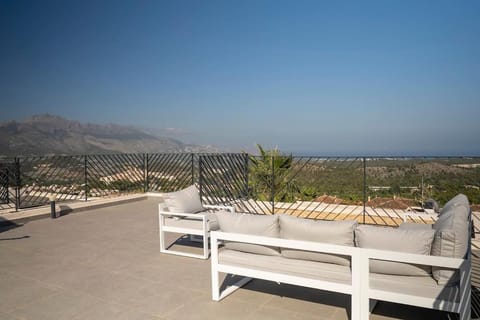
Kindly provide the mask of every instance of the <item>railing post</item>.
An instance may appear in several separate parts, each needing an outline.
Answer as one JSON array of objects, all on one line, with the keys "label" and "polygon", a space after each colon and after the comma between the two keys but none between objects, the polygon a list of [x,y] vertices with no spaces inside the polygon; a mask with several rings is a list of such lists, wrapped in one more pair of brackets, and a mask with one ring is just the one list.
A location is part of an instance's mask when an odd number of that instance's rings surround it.
[{"label": "railing post", "polygon": [[87,169],[88,163],[88,159],[87,161],[88,156],[86,155],[84,155],[84,179],[85,193],[85,197],[84,201],[87,202],[88,200],[88,173]]},{"label": "railing post", "polygon": [[144,153],[143,155],[144,173],[144,191],[145,193],[149,191],[149,157],[148,153]]},{"label": "railing post", "polygon": [[14,162],[14,166],[15,166],[14,170],[15,182],[15,211],[18,211],[20,207],[20,187],[21,183],[20,174],[20,162],[19,158],[15,157]]},{"label": "railing post", "polygon": [[[203,156],[200,155],[199,158],[199,187],[200,199],[203,200],[203,166],[202,164],[203,160]],[[192,154],[193,156],[193,153]]]},{"label": "railing post", "polygon": [[245,164],[244,171],[245,187],[244,194],[244,198],[248,199],[249,191],[249,156],[246,152],[244,155],[244,166]]},{"label": "railing post", "polygon": [[191,178],[192,186],[195,182],[195,172],[194,168],[195,170],[194,155],[195,157],[194,153],[191,153]]},{"label": "railing post", "polygon": [[366,207],[367,195],[367,183],[366,178],[367,180],[366,171],[366,157],[363,157],[363,224],[365,224]]},{"label": "railing post", "polygon": [[272,214],[276,213],[275,212],[275,174],[274,165],[275,161],[273,154],[271,157],[271,174],[272,172],[271,181],[271,198],[272,210]]}]

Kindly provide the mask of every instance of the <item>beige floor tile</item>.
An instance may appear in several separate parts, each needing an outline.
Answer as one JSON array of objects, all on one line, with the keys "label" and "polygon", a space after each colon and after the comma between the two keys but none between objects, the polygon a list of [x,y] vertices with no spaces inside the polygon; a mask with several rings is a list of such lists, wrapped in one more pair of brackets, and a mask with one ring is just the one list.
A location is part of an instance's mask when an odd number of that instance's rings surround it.
[{"label": "beige floor tile", "polygon": [[57,291],[37,281],[18,276],[14,274],[5,272],[0,274],[0,310],[3,312],[9,312],[27,305],[43,298],[53,295]]},{"label": "beige floor tile", "polygon": [[146,313],[142,310],[137,308],[133,308],[130,306],[125,306],[114,304],[102,303],[104,304],[96,304],[88,309],[89,310],[71,319],[74,320],[163,320],[162,318]]},{"label": "beige floor tile", "polygon": [[221,319],[238,320],[249,319],[255,312],[257,308],[256,304],[247,303],[242,301],[230,299],[226,299],[219,302],[199,300],[183,306],[170,313],[164,315],[165,318],[173,320],[202,320]]},{"label": "beige floor tile", "polygon": [[35,301],[26,306],[16,310],[12,314],[17,317],[26,320],[50,320],[54,319],[59,320],[69,320],[94,307],[104,303],[88,295],[71,291],[63,291]]}]

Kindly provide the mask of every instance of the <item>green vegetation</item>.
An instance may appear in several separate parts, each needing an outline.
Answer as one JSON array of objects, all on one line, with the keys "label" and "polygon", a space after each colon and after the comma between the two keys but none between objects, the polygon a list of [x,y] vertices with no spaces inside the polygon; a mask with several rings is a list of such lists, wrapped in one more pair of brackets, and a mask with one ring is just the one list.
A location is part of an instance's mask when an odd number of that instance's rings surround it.
[{"label": "green vegetation", "polygon": [[[282,201],[288,201],[292,199],[310,201],[322,195],[334,196],[343,199],[343,203],[354,204],[362,203],[364,196],[364,182],[366,187],[366,196],[371,198],[380,197],[391,198],[395,196],[415,200],[420,204],[428,198],[432,198],[443,204],[459,193],[465,193],[472,204],[480,204],[480,166],[476,165],[480,159],[473,159],[469,160],[460,159],[367,159],[365,166],[365,177],[363,158],[342,159],[334,158],[293,158],[286,172],[282,172],[282,176],[294,177],[295,189],[283,189],[288,191],[288,197],[284,196]],[[269,172],[264,172],[263,176],[268,176]]]},{"label": "green vegetation", "polygon": [[428,198],[433,198],[443,205],[456,194],[463,193],[467,196],[472,204],[480,204],[480,159],[454,158],[438,158],[428,159],[420,158],[366,159],[365,165],[363,158],[335,158],[295,157],[283,154],[278,150],[265,150],[258,145],[260,155],[256,157],[250,156],[250,179],[249,188],[251,197],[258,200],[272,200],[272,189],[274,194],[273,201],[292,202],[297,200],[311,201],[323,195],[333,196],[341,199],[344,204],[361,204],[364,198],[364,189],[366,198],[383,197],[387,198],[400,197],[415,200],[420,204]]},{"label": "green vegetation", "polygon": [[368,186],[388,186],[391,188],[377,193],[381,196],[391,196],[395,195],[407,198],[415,199],[421,201],[432,198],[443,204],[454,196],[459,193],[464,193],[469,198],[470,202],[476,204],[480,203],[480,167],[476,164],[480,163],[480,159],[440,159],[396,159],[392,160],[380,159],[369,160],[367,168],[367,180]]}]

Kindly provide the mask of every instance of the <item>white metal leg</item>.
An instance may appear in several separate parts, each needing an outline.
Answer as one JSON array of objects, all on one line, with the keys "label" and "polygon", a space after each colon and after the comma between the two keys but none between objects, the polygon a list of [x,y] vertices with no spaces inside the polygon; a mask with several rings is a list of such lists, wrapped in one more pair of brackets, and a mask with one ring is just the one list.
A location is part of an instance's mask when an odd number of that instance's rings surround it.
[{"label": "white metal leg", "polygon": [[205,215],[202,220],[203,234],[203,259],[208,259],[209,253],[209,238],[208,223],[207,218]]},{"label": "white metal leg", "polygon": [[218,241],[216,237],[212,236],[210,240],[211,240],[211,276],[212,294],[212,298],[215,302],[220,300],[219,276],[217,268],[218,262]]},{"label": "white metal leg", "polygon": [[368,257],[360,254],[359,265],[358,265],[360,272],[360,298],[359,296],[360,304],[360,315],[359,320],[369,320],[370,310],[369,287],[370,287],[369,272],[369,261]]},{"label": "white metal leg", "polygon": [[351,306],[351,320],[360,320],[361,300],[361,288],[362,278],[361,270],[359,266],[361,262],[358,254],[352,256],[352,270],[351,268],[352,276],[352,283]]},{"label": "white metal leg", "polygon": [[162,253],[166,251],[165,246],[165,235],[163,231],[164,223],[164,216],[160,214],[159,215],[159,228],[160,252],[162,252]]}]

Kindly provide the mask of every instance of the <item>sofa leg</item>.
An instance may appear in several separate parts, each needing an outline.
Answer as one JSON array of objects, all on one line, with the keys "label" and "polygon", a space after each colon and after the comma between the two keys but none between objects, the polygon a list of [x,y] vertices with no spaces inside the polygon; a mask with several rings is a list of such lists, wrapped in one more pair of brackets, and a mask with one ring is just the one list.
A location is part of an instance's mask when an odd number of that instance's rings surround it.
[{"label": "sofa leg", "polygon": [[460,308],[459,316],[459,320],[468,320],[472,319],[471,316],[471,290],[467,290],[467,293],[463,302],[461,303]]},{"label": "sofa leg", "polygon": [[210,239],[206,236],[202,238],[204,239],[203,243],[203,259],[208,259],[209,255],[209,245],[208,240]]},{"label": "sofa leg", "polygon": [[212,267],[211,277],[212,293],[212,300],[217,301],[221,300],[220,299],[220,295],[219,278],[219,274],[215,269],[214,271]]}]

